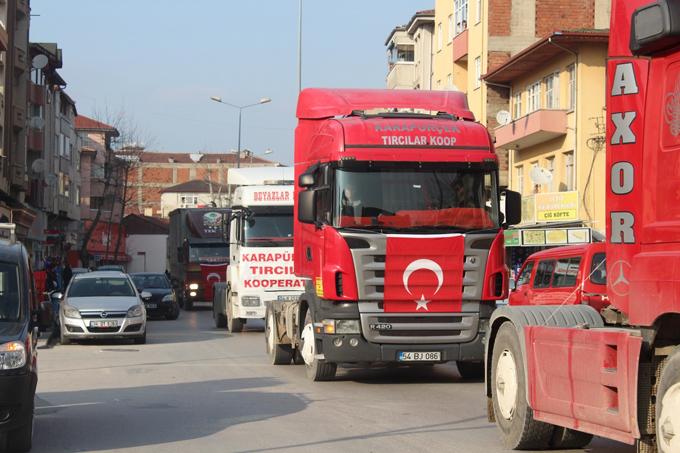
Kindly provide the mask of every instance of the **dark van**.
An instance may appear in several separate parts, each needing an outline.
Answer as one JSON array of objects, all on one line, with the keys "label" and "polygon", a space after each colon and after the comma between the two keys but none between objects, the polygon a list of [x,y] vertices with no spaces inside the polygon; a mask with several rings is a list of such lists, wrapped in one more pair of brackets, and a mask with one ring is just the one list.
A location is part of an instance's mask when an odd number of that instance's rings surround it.
[{"label": "dark van", "polygon": [[545,250],[531,255],[524,264],[517,278],[514,291],[509,295],[509,305],[538,305],[587,304],[592,306],[598,311],[607,306],[606,283],[605,243],[593,243],[584,245],[562,247]]},{"label": "dark van", "polygon": [[38,334],[36,309],[37,302],[27,250],[20,244],[0,241],[0,451],[27,451],[31,450],[34,403],[37,381],[37,356],[35,349]]}]

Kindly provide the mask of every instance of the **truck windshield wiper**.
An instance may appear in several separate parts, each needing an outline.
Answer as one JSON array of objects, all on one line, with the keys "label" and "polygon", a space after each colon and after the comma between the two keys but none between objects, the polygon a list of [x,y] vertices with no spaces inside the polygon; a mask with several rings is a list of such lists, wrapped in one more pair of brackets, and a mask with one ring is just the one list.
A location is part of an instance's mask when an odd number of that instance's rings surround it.
[{"label": "truck windshield wiper", "polygon": [[444,231],[454,233],[469,232],[470,229],[454,226],[442,225],[425,225],[421,226],[416,226],[400,228],[397,229],[398,232],[439,232]]}]

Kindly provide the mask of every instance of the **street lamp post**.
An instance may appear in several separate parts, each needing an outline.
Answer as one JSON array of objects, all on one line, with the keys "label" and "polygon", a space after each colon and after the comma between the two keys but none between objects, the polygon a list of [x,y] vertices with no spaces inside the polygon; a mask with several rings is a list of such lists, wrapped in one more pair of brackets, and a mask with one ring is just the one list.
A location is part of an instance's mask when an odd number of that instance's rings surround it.
[{"label": "street lamp post", "polygon": [[242,111],[247,108],[271,102],[271,98],[262,98],[259,102],[242,106],[229,103],[230,102],[223,101],[221,97],[215,96],[211,96],[210,99],[221,104],[229,106],[235,108],[239,110],[238,125],[238,137],[237,160],[237,168],[240,168],[241,142]]}]

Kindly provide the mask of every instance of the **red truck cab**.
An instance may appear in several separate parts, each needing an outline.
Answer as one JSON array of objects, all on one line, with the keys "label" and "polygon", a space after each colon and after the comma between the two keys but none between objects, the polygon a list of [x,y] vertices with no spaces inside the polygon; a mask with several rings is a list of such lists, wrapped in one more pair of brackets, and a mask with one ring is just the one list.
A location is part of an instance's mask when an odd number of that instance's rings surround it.
[{"label": "red truck cab", "polygon": [[592,306],[599,311],[608,305],[606,294],[606,276],[605,243],[592,243],[592,244],[562,247],[549,249],[532,254],[525,262],[516,280],[515,287],[509,298],[510,306],[535,305],[559,305],[566,304],[573,305],[584,304]]}]

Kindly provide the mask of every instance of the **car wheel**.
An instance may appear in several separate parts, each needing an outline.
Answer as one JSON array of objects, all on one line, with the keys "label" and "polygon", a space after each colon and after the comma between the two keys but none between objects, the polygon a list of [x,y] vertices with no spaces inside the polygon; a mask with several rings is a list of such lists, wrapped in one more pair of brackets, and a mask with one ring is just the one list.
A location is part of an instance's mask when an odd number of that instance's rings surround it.
[{"label": "car wheel", "polygon": [[517,333],[514,325],[508,322],[500,327],[494,345],[491,368],[491,381],[493,408],[496,421],[502,433],[503,442],[507,448],[515,450],[534,449],[542,450],[548,448],[556,426],[534,420],[533,411],[527,402],[524,363]]},{"label": "car wheel", "polygon": [[71,340],[69,338],[65,336],[64,331],[64,327],[60,327],[60,343],[63,345],[67,345],[71,344]]},{"label": "car wheel", "polygon": [[314,334],[313,322],[310,309],[308,310],[305,317],[305,322],[301,336],[301,346],[300,351],[305,365],[307,377],[313,381],[324,381],[331,380],[335,377],[337,370],[337,364],[328,362],[317,358],[317,352],[316,342]]},{"label": "car wheel", "polygon": [[33,421],[34,417],[33,412],[33,406],[32,404],[30,417],[27,423],[24,425],[7,433],[6,444],[7,451],[14,452],[26,452],[30,451],[32,447],[33,425]]},{"label": "car wheel", "polygon": [[177,320],[180,314],[180,309],[178,305],[173,305],[171,312],[166,316],[166,319],[169,320]]},{"label": "car wheel", "polygon": [[147,337],[146,334],[146,330],[143,335],[134,339],[134,344],[146,344]]},{"label": "car wheel", "polygon": [[459,373],[463,379],[480,379],[484,377],[484,362],[467,362],[457,361],[456,363]]},{"label": "car wheel", "polygon": [[676,347],[676,351],[669,356],[664,362],[657,394],[656,414],[657,426],[656,440],[659,453],[676,453],[680,447],[680,349]]}]

